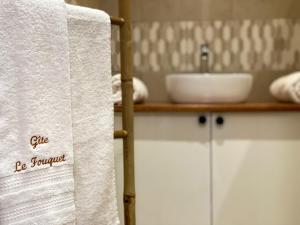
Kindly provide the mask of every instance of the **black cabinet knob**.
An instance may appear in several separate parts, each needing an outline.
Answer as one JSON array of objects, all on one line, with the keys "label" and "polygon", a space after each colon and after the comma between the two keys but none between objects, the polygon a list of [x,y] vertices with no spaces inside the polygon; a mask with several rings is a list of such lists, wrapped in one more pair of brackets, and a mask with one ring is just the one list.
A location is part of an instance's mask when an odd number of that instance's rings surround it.
[{"label": "black cabinet knob", "polygon": [[201,126],[202,125],[206,124],[207,121],[206,116],[201,115],[200,117],[199,115],[198,122]]},{"label": "black cabinet knob", "polygon": [[223,125],[224,123],[224,118],[220,116],[219,115],[216,119],[216,124],[219,125]]}]

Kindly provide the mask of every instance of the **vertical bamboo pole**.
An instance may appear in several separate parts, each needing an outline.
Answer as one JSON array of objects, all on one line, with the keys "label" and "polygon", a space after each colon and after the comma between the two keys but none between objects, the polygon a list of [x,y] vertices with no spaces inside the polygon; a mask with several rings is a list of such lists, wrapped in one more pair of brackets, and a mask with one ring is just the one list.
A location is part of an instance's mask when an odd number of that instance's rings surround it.
[{"label": "vertical bamboo pole", "polygon": [[127,137],[123,138],[124,160],[124,213],[125,225],[136,225],[135,216],[135,186],[134,163],[134,133],[133,120],[134,116],[133,105],[133,89],[132,72],[133,68],[132,53],[132,43],[131,10],[131,0],[119,0],[119,16],[123,18],[125,22],[120,28],[120,36],[121,58],[121,69],[122,91],[122,116],[123,130],[127,131]]}]

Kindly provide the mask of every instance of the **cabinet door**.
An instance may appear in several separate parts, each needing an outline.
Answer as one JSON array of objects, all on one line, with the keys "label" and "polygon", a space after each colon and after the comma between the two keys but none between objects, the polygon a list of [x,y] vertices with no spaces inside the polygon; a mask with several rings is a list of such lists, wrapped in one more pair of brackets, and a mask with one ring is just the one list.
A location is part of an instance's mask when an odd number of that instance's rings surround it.
[{"label": "cabinet door", "polygon": [[[136,187],[136,203],[137,225],[210,225],[210,198],[209,153],[209,122],[205,125],[198,125],[198,114],[193,113],[189,114],[139,113],[135,115],[135,165]],[[123,218],[123,204],[122,200],[123,186],[123,170],[122,145],[121,141],[115,141],[116,164],[117,172],[118,202],[121,218]],[[116,129],[120,128],[120,116],[116,116]]]},{"label": "cabinet door", "polygon": [[224,125],[216,125],[215,122],[218,114],[213,114],[213,121],[212,125],[213,129],[212,151],[213,159],[213,211],[214,225],[300,225],[300,176],[299,172],[300,168],[300,114],[283,112],[277,113],[230,113],[222,114],[224,121]]}]

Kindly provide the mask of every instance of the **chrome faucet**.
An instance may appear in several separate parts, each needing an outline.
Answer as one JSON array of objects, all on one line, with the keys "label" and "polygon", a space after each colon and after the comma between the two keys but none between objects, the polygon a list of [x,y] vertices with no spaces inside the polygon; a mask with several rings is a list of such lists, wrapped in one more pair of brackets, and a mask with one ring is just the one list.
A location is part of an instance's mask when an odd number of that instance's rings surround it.
[{"label": "chrome faucet", "polygon": [[200,54],[201,52],[200,59],[200,72],[203,73],[208,73],[209,71],[209,45],[207,44],[202,44],[200,47]]}]

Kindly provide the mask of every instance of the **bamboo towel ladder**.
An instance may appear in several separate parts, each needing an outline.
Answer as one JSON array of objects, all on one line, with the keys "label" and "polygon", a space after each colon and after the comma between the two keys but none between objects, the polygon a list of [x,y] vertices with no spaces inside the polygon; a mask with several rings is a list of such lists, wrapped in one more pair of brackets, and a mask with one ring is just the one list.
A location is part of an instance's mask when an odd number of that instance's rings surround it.
[{"label": "bamboo towel ladder", "polygon": [[124,168],[124,195],[123,199],[124,205],[124,217],[125,225],[136,225],[135,214],[135,186],[134,163],[134,145],[133,116],[134,112],[133,105],[133,86],[132,71],[133,67],[132,56],[132,38],[131,15],[131,0],[119,0],[119,17],[111,17],[111,23],[120,27],[120,31],[121,71],[122,99],[122,130],[114,132],[114,139],[121,138],[123,139]]}]

